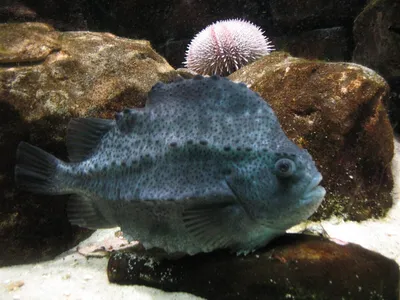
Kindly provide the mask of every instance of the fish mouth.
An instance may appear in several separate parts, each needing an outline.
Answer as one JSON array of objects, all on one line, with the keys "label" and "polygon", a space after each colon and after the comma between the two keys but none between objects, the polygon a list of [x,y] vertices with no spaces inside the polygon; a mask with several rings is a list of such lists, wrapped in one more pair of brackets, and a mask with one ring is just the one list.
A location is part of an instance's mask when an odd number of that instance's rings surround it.
[{"label": "fish mouth", "polygon": [[326,191],[323,187],[319,185],[322,180],[322,176],[320,173],[316,173],[318,174],[312,178],[305,191],[305,197],[301,200],[301,204],[308,204],[312,202],[314,203],[316,202],[320,202],[324,197],[326,193]]}]

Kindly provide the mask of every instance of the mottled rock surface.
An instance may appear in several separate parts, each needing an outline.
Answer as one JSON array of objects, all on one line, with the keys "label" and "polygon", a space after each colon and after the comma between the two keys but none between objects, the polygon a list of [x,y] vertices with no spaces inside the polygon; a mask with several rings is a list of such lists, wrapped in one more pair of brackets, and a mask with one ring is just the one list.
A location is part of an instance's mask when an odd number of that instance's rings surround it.
[{"label": "mottled rock surface", "polygon": [[46,24],[33,22],[33,23],[18,23],[12,26],[5,24],[0,24],[0,64],[10,63],[38,62],[44,60],[52,51],[58,51],[60,47],[59,38],[59,33],[50,26]]},{"label": "mottled rock surface", "polygon": [[375,299],[399,299],[399,266],[392,260],[354,244],[338,244],[323,238],[301,235],[288,235],[278,239],[267,247],[246,256],[238,257],[223,251],[184,257],[179,259],[156,259],[145,252],[127,253],[114,253],[111,257],[108,264],[108,279],[114,283],[144,285],[170,291],[188,292],[209,299],[261,299],[265,300],[294,299],[317,299],[321,300],[340,299],[362,300]]},{"label": "mottled rock surface", "polygon": [[297,144],[309,150],[323,175],[323,185],[327,191],[326,197],[313,219],[326,218],[332,215],[340,215],[346,219],[361,220],[372,217],[382,216],[391,207],[393,182],[390,165],[393,155],[393,132],[383,103],[389,99],[389,88],[384,79],[370,69],[351,63],[328,63],[294,58],[284,53],[276,52],[240,69],[228,77],[233,80],[242,81],[268,101],[278,116],[284,130]]},{"label": "mottled rock surface", "polygon": [[119,111],[126,107],[143,106],[148,91],[159,80],[169,81],[177,76],[171,66],[151,48],[148,41],[122,39],[107,33],[73,32],[58,33],[48,25],[36,23],[0,25],[0,45],[6,45],[1,53],[0,76],[0,163],[0,248],[5,249],[0,258],[0,265],[26,262],[32,260],[51,257],[73,246],[81,234],[86,235],[91,231],[74,229],[69,223],[65,211],[66,197],[39,196],[14,190],[13,172],[17,144],[22,140],[43,148],[61,158],[66,160],[65,137],[66,126],[71,117],[86,116],[112,118],[115,111]]}]

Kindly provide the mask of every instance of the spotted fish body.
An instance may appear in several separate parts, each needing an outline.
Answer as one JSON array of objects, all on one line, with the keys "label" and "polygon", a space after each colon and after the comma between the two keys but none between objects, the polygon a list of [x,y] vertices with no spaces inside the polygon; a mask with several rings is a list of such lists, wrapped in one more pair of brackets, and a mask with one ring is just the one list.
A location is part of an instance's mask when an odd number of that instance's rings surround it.
[{"label": "spotted fish body", "polygon": [[16,182],[22,188],[33,192],[52,194],[73,194],[67,207],[71,223],[90,228],[103,228],[120,226],[127,239],[139,240],[146,248],[159,247],[170,253],[178,252],[192,254],[212,251],[219,248],[228,248],[239,253],[246,253],[263,245],[292,226],[308,218],[317,209],[326,192],[319,184],[322,178],[309,154],[289,140],[282,130],[274,113],[267,103],[243,84],[234,83],[224,78],[215,77],[205,78],[199,76],[192,79],[166,84],[158,83],[151,90],[145,107],[140,109],[129,109],[117,114],[115,120],[80,118],[71,120],[68,128],[67,145],[71,163],[63,162],[42,150],[23,142],[19,146],[17,153]]}]

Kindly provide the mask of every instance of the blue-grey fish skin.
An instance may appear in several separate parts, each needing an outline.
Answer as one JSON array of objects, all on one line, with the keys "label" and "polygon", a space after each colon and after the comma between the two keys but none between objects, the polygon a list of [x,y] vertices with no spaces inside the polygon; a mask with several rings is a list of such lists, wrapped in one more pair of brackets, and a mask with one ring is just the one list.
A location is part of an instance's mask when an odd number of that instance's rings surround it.
[{"label": "blue-grey fish skin", "polygon": [[74,194],[69,204],[68,211],[71,223],[85,227],[96,228],[120,226],[125,236],[131,240],[139,240],[146,248],[159,247],[170,253],[178,252],[192,254],[212,251],[219,248],[228,248],[239,253],[246,253],[264,245],[290,227],[308,218],[319,206],[326,192],[319,184],[322,179],[310,155],[287,138],[270,106],[260,97],[245,86],[220,77],[196,78],[167,84],[157,83],[151,91],[145,107],[141,109],[129,109],[117,114],[115,120],[87,119],[75,119],[71,121],[67,138],[67,145],[71,162],[66,163],[37,148],[22,142],[17,152],[16,181],[21,187],[34,192],[53,194]]}]

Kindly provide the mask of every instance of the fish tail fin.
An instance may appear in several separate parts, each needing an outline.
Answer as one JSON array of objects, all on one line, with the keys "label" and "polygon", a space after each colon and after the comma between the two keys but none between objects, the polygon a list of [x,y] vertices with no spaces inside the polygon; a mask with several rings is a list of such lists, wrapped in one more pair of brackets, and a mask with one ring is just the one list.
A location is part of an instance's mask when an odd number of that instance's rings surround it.
[{"label": "fish tail fin", "polygon": [[53,194],[64,194],[56,180],[57,166],[63,163],[59,159],[39,148],[24,142],[22,142],[18,145],[16,158],[17,162],[15,169],[15,181],[18,188],[35,193],[52,195]]}]

